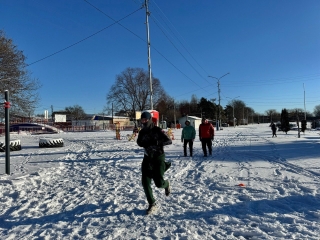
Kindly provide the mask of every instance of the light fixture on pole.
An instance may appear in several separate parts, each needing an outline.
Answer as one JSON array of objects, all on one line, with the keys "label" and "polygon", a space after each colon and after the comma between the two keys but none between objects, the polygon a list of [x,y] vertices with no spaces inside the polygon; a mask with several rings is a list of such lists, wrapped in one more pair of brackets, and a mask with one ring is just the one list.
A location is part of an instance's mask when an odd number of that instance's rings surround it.
[{"label": "light fixture on pole", "polygon": [[229,74],[230,73],[227,73],[225,74],[219,78],[214,77],[209,75],[208,77],[210,77],[218,80],[218,91],[219,101],[218,110],[218,114],[216,123],[216,127],[217,131],[219,130],[220,122],[220,98],[221,100],[220,95],[220,79]]}]

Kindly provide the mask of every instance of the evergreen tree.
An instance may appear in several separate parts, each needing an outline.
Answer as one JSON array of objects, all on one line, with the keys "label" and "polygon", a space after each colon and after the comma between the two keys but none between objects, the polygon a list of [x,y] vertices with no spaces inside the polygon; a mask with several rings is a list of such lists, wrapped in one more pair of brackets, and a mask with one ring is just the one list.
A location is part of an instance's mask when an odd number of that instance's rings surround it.
[{"label": "evergreen tree", "polygon": [[287,135],[287,133],[290,129],[289,120],[289,115],[287,110],[286,109],[282,109],[281,116],[281,130],[284,131]]},{"label": "evergreen tree", "polygon": [[214,102],[214,100],[211,101],[207,99],[202,97],[199,102],[199,109],[201,109],[202,115],[202,116],[212,120],[216,119],[217,115],[217,106]]}]

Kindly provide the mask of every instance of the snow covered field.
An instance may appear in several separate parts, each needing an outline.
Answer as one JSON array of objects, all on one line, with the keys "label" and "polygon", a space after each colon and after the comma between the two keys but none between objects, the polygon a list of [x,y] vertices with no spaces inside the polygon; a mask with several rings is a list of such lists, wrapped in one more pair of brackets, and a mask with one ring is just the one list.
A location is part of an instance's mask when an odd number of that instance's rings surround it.
[{"label": "snow covered field", "polygon": [[[147,204],[141,184],[140,166],[144,151],[133,141],[115,140],[115,132],[109,131],[77,133],[63,133],[47,136],[51,138],[63,138],[65,146],[61,148],[39,148],[39,139],[45,136],[20,134],[11,136],[11,140],[21,139],[22,150],[11,152],[11,175],[5,175],[5,153],[0,153],[0,239],[169,239],[320,239],[320,137],[318,131],[308,131],[297,139],[297,131],[291,131],[286,134],[278,131],[278,138],[272,138],[271,130],[266,123],[235,128],[231,127],[216,132],[212,156],[204,160],[198,136],[194,144],[194,158],[182,157],[181,130],[174,130],[175,139],[172,145],[165,147],[167,160],[172,162],[172,167],[165,175],[172,183],[172,194],[167,198],[162,189],[153,188],[160,208],[156,214],[149,216],[145,215]],[[246,187],[239,187],[242,182]],[[125,135],[130,132],[121,132]]]}]

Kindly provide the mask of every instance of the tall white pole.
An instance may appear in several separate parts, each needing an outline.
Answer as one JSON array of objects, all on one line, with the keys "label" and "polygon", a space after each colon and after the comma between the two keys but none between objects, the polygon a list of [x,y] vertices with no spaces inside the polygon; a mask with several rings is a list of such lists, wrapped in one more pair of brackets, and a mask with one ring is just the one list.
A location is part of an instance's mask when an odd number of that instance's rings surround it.
[{"label": "tall white pole", "polygon": [[305,89],[304,84],[303,82],[304,94],[304,103],[305,117],[305,121],[306,119],[306,110],[305,97]]},{"label": "tall white pole", "polygon": [[233,123],[235,129],[235,123],[234,110],[234,101],[233,104]]},{"label": "tall white pole", "polygon": [[148,70],[149,74],[150,88],[150,103],[151,111],[153,108],[153,97],[152,80],[151,63],[150,45],[150,41],[149,26],[148,15],[149,17],[150,13],[148,9],[148,1],[150,0],[145,0],[146,14],[146,22],[147,38],[148,56]]},{"label": "tall white pole", "polygon": [[176,119],[175,106],[175,101],[174,103],[174,127],[176,130]]},{"label": "tall white pole", "polygon": [[244,106],[243,108],[243,126],[244,124]]},{"label": "tall white pole", "polygon": [[5,110],[5,154],[5,159],[6,167],[5,165],[6,173],[6,174],[10,174],[10,129],[9,110],[10,106],[9,97],[9,91],[7,90],[5,90],[5,100],[4,104]]},{"label": "tall white pole", "polygon": [[219,99],[217,100],[219,101],[218,104],[219,102],[218,109],[218,116],[217,120],[218,120],[217,126],[217,130],[221,129],[220,128],[220,99],[221,101],[220,94],[220,77],[218,80],[218,95]]}]

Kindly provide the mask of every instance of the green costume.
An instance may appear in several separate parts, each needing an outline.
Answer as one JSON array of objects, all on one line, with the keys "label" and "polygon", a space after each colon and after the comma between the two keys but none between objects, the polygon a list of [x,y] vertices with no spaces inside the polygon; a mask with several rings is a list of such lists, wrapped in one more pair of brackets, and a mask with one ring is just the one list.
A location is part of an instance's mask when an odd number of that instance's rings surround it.
[{"label": "green costume", "polygon": [[163,132],[161,128],[154,126],[151,119],[150,119],[140,131],[137,139],[137,143],[139,146],[144,148],[145,152],[143,160],[141,169],[142,173],[142,183],[144,191],[148,201],[149,205],[153,205],[155,202],[151,186],[151,180],[152,178],[157,188],[169,188],[169,184],[168,180],[164,180],[163,176],[166,170],[171,166],[171,162],[165,162],[165,156],[163,148],[164,145],[168,145],[172,143],[171,139]]},{"label": "green costume", "polygon": [[[151,205],[155,202],[151,185],[151,180],[152,178],[157,188],[167,188],[168,186],[168,181],[164,180],[163,176],[166,170],[171,166],[171,162],[165,162],[165,155],[163,154],[158,157],[154,159],[152,159],[145,155],[143,159],[141,170],[142,170],[142,183],[145,194],[147,198],[148,203]],[[152,162],[151,164],[149,163]]]}]

